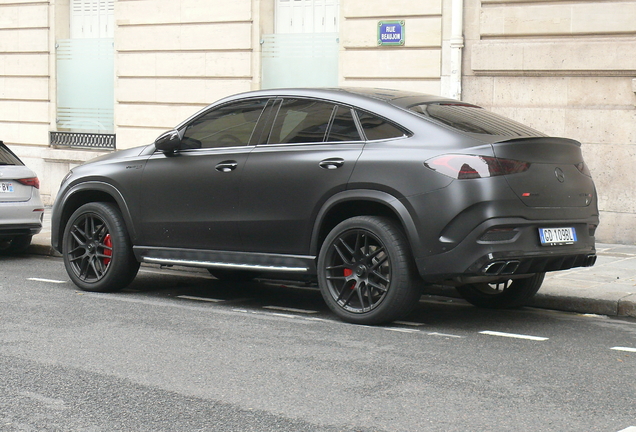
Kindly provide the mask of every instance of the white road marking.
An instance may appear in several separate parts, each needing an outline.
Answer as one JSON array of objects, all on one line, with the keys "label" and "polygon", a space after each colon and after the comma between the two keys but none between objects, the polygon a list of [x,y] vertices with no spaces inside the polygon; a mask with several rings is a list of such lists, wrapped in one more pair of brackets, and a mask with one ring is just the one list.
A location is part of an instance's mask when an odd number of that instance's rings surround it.
[{"label": "white road marking", "polygon": [[202,301],[217,303],[224,302],[225,300],[209,298],[197,297],[198,296],[180,295],[178,296],[176,296],[176,297],[184,299]]},{"label": "white road marking", "polygon": [[480,334],[495,336],[520,339],[538,341],[545,341],[549,339],[549,338],[533,336],[517,334],[508,333],[492,331],[481,331]]},{"label": "white road marking", "polygon": [[636,427],[634,426],[630,426],[632,427],[629,427],[618,432],[636,432]]},{"label": "white road marking", "polygon": [[263,306],[263,309],[274,310],[289,312],[301,313],[306,314],[314,314],[318,313],[317,311],[300,309],[284,307],[274,306]]},{"label": "white road marking", "polygon": [[428,332],[430,333],[426,333],[430,336],[451,337],[449,338],[464,338],[464,336],[449,334],[442,333],[436,332]]},{"label": "white road marking", "polygon": [[297,315],[278,313],[274,312],[270,314],[278,317],[294,319],[298,318],[298,316]]},{"label": "white road marking", "polygon": [[62,284],[66,283],[67,281],[54,280],[50,279],[36,278],[27,278],[27,280],[34,281],[51,283]]},{"label": "white road marking", "polygon": [[404,328],[394,327],[383,327],[383,329],[390,331],[405,333],[416,333],[420,331],[421,330],[415,329]]},{"label": "white road marking", "polygon": [[[611,350],[614,350],[628,352],[635,352],[636,354],[636,348],[624,347],[612,347]],[[635,430],[634,432],[636,432]]]}]

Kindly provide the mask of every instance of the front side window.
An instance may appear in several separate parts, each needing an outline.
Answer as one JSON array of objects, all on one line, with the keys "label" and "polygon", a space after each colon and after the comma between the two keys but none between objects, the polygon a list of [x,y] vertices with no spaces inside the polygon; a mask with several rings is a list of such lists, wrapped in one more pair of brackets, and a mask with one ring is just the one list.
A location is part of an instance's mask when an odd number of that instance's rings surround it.
[{"label": "front side window", "polygon": [[233,103],[228,104],[212,110],[191,122],[186,128],[182,141],[181,149],[229,147],[249,145],[255,127],[268,100],[264,98]]},{"label": "front side window", "polygon": [[272,130],[269,140],[269,144],[302,143],[310,143],[323,142],[325,138],[334,109],[334,105],[330,103],[312,100],[300,99],[285,99],[282,103],[275,121]]}]

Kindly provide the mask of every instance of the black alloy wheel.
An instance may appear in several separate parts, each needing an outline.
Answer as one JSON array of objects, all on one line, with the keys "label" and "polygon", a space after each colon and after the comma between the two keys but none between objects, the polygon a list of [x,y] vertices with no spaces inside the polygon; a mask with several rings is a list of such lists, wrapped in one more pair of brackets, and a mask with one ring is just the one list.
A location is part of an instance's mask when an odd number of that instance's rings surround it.
[{"label": "black alloy wheel", "polygon": [[496,283],[480,283],[463,285],[456,288],[462,297],[470,303],[478,307],[494,309],[500,309],[520,307],[528,303],[531,298],[535,295],[542,285],[546,273],[536,273],[530,277],[521,279],[510,279]]},{"label": "black alloy wheel", "polygon": [[121,290],[131,283],[136,275],[140,264],[134,257],[130,240],[125,227],[121,213],[117,207],[110,203],[102,203],[98,202],[84,205],[74,212],[65,228],[63,242],[63,258],[67,272],[75,284],[84,290],[98,292],[109,292]]},{"label": "black alloy wheel", "polygon": [[324,299],[333,312],[345,321],[361,324],[381,324],[399,319],[411,311],[420,295],[419,291],[415,285],[408,244],[400,228],[390,219],[371,216],[361,216],[346,220],[335,227],[327,237],[321,250],[318,262],[318,273],[319,285]]}]

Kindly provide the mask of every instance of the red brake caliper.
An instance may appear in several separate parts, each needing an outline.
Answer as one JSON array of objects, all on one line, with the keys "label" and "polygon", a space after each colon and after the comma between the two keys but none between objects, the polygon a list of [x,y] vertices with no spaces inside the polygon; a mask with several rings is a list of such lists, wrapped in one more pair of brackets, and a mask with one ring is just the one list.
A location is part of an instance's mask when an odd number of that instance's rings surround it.
[{"label": "red brake caliper", "polygon": [[[346,268],[344,270],[344,276],[347,277],[351,276],[353,273],[352,269]],[[354,282],[350,289],[355,289],[356,283]]]},{"label": "red brake caliper", "polygon": [[[109,248],[112,248],[112,243],[110,234],[107,234],[104,239],[104,245]],[[108,257],[112,256],[112,249],[104,249],[103,255],[108,256]],[[104,258],[103,261],[104,266],[106,266],[110,263],[111,259],[112,258]]]}]

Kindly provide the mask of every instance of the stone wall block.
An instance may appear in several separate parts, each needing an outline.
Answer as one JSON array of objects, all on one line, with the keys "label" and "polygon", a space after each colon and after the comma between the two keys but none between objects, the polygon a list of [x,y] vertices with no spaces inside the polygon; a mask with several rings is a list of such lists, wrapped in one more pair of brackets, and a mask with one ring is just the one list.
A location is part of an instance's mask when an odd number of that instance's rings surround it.
[{"label": "stone wall block", "polygon": [[416,1],[406,0],[393,0],[389,2],[382,0],[349,0],[341,2],[343,16],[347,18],[352,17],[377,17],[381,19],[383,17],[395,17],[396,11],[400,11],[400,15],[404,16],[425,15],[440,15],[442,12],[442,0],[420,0]]},{"label": "stone wall block", "polygon": [[441,49],[421,50],[398,49],[359,50],[347,50],[342,53],[342,73],[345,79],[352,77],[359,78],[425,78],[439,78],[441,73],[440,66]]},{"label": "stone wall block", "polygon": [[49,58],[48,54],[0,54],[0,76],[5,75],[22,76],[49,76]]},{"label": "stone wall block", "polygon": [[578,107],[616,108],[623,109],[636,105],[636,97],[632,89],[630,77],[569,77],[568,82],[567,97],[569,106]]},{"label": "stone wall block", "polygon": [[[153,104],[141,105],[135,104],[119,103],[116,108],[117,117],[116,120],[117,125],[121,127],[141,127],[139,126],[154,128],[158,130],[167,130],[172,128],[190,116],[204,107],[204,105],[176,105],[178,106]],[[129,148],[126,142],[120,147],[118,143],[118,148]]]},{"label": "stone wall block", "polygon": [[31,100],[48,100],[49,88],[49,81],[47,78],[33,77],[34,78],[26,77],[4,77],[0,82],[0,99]]},{"label": "stone wall block", "polygon": [[599,226],[596,232],[596,242],[603,243],[636,244],[636,215],[622,212],[601,212]]},{"label": "stone wall block", "polygon": [[636,145],[636,111],[623,109],[568,109],[565,133],[576,138],[585,143],[606,144],[631,144]]},{"label": "stone wall block", "polygon": [[10,144],[41,145],[46,146],[49,142],[49,124],[24,123],[0,122],[0,136],[5,143]]},{"label": "stone wall block", "polygon": [[247,49],[251,49],[251,23],[231,23],[229,24],[213,24],[150,26],[132,26],[120,27],[116,35],[115,47],[119,52],[132,51],[163,51]]},{"label": "stone wall block", "polygon": [[537,77],[494,77],[493,103],[498,106],[514,106],[551,107],[555,106],[560,107],[567,105],[568,91],[568,79],[556,77],[551,78]]},{"label": "stone wall block", "polygon": [[218,22],[231,21],[251,21],[251,1],[239,1],[229,2],[222,0],[143,0],[137,1],[116,2],[117,25],[145,25]]},{"label": "stone wall block", "polygon": [[41,52],[48,52],[49,48],[48,43],[48,29],[30,29],[3,30],[0,39],[0,53],[18,53]]},{"label": "stone wall block", "polygon": [[636,161],[636,145],[616,144],[612,145],[586,144],[583,149],[585,159],[588,164],[597,188],[599,200],[599,209],[604,212],[627,213],[636,214],[636,201],[633,197],[636,186],[636,178],[631,174],[633,161]]}]

